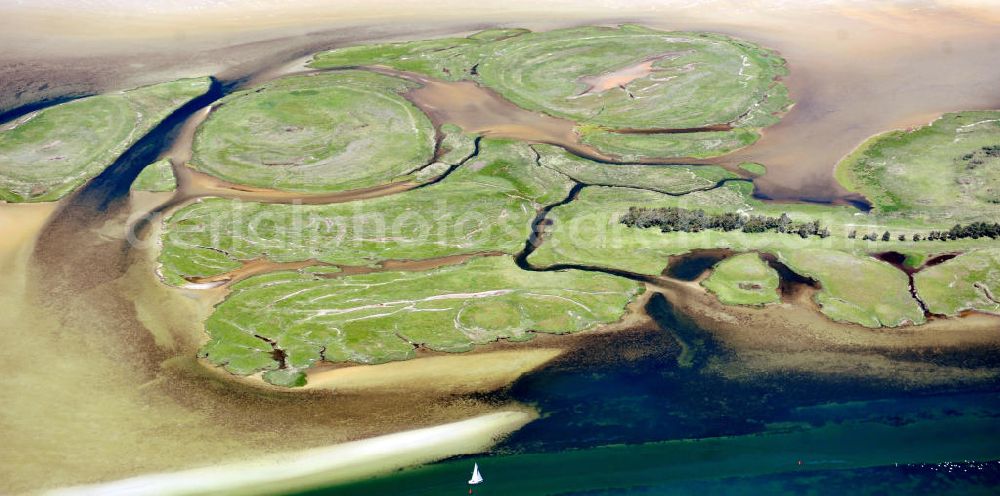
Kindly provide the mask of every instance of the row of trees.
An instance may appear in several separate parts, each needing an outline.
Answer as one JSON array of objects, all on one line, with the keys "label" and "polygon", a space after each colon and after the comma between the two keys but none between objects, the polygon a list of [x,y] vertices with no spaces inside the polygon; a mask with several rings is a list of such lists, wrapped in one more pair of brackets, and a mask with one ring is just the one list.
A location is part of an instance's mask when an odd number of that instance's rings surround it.
[{"label": "row of trees", "polygon": [[[918,233],[912,235],[911,240],[917,242],[924,240],[931,241],[942,241],[971,238],[975,239],[987,237],[993,239],[1000,238],[1000,223],[994,223],[976,222],[966,225],[957,224],[947,231],[932,231],[924,236]],[[882,241],[889,241],[891,238],[891,232],[885,231],[880,237],[877,233],[873,232],[863,235],[862,239],[866,241],[875,241],[879,239]],[[853,239],[857,238],[857,231],[854,230],[849,233],[848,238]],[[906,234],[899,234],[896,238],[900,241],[906,241]]]},{"label": "row of trees", "polygon": [[619,221],[627,226],[641,228],[658,227],[663,232],[698,232],[704,230],[714,230],[729,231],[740,230],[747,233],[756,233],[771,232],[797,234],[803,238],[815,235],[824,238],[830,235],[829,230],[816,221],[801,223],[794,223],[788,215],[783,213],[779,218],[760,215],[749,215],[737,213],[708,214],[703,210],[691,210],[675,207],[652,208],[638,207],[630,207],[629,211]]},{"label": "row of trees", "polygon": [[949,240],[971,238],[976,239],[986,237],[993,239],[1000,237],[1000,223],[976,222],[966,225],[957,224],[947,231],[931,231],[928,235],[926,239],[931,240]]},{"label": "row of trees", "polygon": [[[797,234],[803,238],[814,236],[825,238],[830,235],[829,229],[820,225],[819,221],[796,223],[785,213],[778,217],[737,213],[707,214],[703,209],[691,210],[675,207],[650,208],[640,207],[630,207],[628,211],[619,221],[626,226],[642,228],[658,227],[662,232],[699,232],[704,230],[739,231],[747,233],[758,233],[771,232]],[[932,231],[926,235],[914,234],[909,238],[915,242],[924,241],[989,238],[994,239],[1000,238],[1000,223],[975,222],[967,225],[957,224],[947,231]],[[893,237],[889,230],[882,233],[872,232],[863,234],[862,239],[866,241],[890,241]],[[907,234],[897,234],[895,238],[899,241],[907,241]],[[858,235],[857,230],[852,230],[847,237],[855,240]]]}]

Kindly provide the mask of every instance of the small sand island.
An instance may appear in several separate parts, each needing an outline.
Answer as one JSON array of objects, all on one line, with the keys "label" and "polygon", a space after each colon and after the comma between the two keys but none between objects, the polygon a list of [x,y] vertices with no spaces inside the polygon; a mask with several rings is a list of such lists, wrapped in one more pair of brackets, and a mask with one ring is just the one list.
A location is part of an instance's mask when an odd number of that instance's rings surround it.
[{"label": "small sand island", "polygon": [[[22,218],[32,233],[3,251],[15,284],[34,289],[33,281],[51,281],[51,287],[19,293],[96,318],[108,330],[81,348],[126,342],[121,365],[94,364],[95,375],[143,377],[136,401],[210,404],[208,417],[224,417],[233,406],[246,410],[232,420],[235,431],[254,431],[215,477],[196,469],[230,449],[231,431],[219,431],[212,448],[181,463],[163,453],[129,467],[58,479],[57,484],[117,483],[66,489],[68,494],[156,485],[174,491],[235,491],[254,482],[262,494],[345,482],[397,468],[488,449],[497,439],[545,416],[546,400],[516,401],[543,382],[517,382],[549,365],[577,371],[600,361],[596,350],[640,363],[654,355],[670,366],[658,381],[696,373],[730,385],[800,374],[835,382],[852,378],[922,392],[964,384],[979,392],[996,385],[1000,369],[980,352],[1000,344],[1000,112],[952,108],[927,123],[874,135],[831,167],[840,187],[831,197],[775,201],[757,187],[775,176],[767,161],[750,153],[796,106],[786,80],[796,74],[782,53],[738,36],[618,24],[547,29],[493,28],[455,36],[373,43],[361,39],[312,53],[302,63],[240,79],[190,78],[77,98],[23,111],[0,126],[0,219]],[[402,450],[390,461],[357,454],[398,442],[435,444],[427,437],[442,436],[436,451]],[[297,454],[247,463],[254,449],[271,444]],[[18,322],[60,327],[28,312]],[[232,482],[273,462],[282,468]],[[11,491],[38,489],[21,477]],[[387,412],[377,423],[366,424],[366,415]],[[515,434],[513,447],[536,446]],[[489,484],[507,475],[493,467]],[[628,335],[633,347],[615,354]],[[147,471],[188,470],[145,477]],[[685,396],[692,390],[662,387]]]}]

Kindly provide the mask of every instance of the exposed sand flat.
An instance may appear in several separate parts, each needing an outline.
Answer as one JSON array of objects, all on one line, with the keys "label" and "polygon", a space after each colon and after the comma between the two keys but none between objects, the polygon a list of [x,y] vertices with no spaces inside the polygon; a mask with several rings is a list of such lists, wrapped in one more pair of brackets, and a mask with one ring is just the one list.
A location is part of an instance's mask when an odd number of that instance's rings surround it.
[{"label": "exposed sand flat", "polygon": [[85,495],[161,495],[230,494],[267,494],[279,489],[284,492],[363,478],[456,455],[478,453],[488,448],[500,437],[514,431],[533,419],[535,415],[522,411],[501,411],[456,422],[325,447],[263,457],[256,460],[177,472],[146,475],[108,483],[66,488],[50,491],[50,495],[68,496]]},{"label": "exposed sand flat", "polygon": [[[27,274],[26,268],[37,235],[57,207],[56,203],[32,203],[12,204],[0,203],[0,272],[4,281],[0,285],[0,291],[6,292],[11,301],[9,307],[0,298],[0,309],[8,308],[15,313],[24,310],[21,300],[25,290]],[[5,314],[7,318],[14,318],[13,314]]]},{"label": "exposed sand flat", "polygon": [[306,389],[329,389],[344,393],[358,393],[376,391],[419,390],[424,388],[452,391],[455,395],[490,391],[511,383],[523,374],[562,354],[564,350],[553,348],[532,348],[530,349],[432,356],[412,360],[375,365],[344,367],[324,370],[319,369],[309,373]]},{"label": "exposed sand flat", "polygon": [[588,88],[578,96],[583,96],[591,94],[598,94],[617,87],[623,87],[635,80],[649,76],[653,71],[653,66],[657,62],[677,55],[673,53],[667,53],[647,58],[637,63],[606,73],[594,76],[588,76],[580,79],[580,82],[588,85]]},{"label": "exposed sand flat", "polygon": [[55,211],[57,204],[53,203],[24,203],[14,204],[0,203],[0,245],[0,266],[4,271],[11,270],[18,264],[10,263],[13,254],[29,245],[50,215]]}]

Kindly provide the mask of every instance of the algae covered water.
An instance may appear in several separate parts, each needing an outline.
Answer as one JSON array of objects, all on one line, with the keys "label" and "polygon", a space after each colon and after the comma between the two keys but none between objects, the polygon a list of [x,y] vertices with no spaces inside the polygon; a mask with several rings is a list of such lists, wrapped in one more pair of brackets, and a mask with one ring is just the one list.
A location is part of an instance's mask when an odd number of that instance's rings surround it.
[{"label": "algae covered water", "polygon": [[905,389],[883,383],[794,374],[737,381],[721,379],[707,372],[705,367],[727,355],[709,336],[675,314],[667,300],[655,295],[646,308],[660,329],[638,329],[591,340],[589,345],[523,378],[504,394],[539,408],[541,417],[507,439],[490,454],[444,461],[353,484],[316,490],[306,494],[465,494],[472,465],[477,462],[487,482],[474,488],[474,494],[743,494],[992,494],[1000,483],[1000,446],[995,441],[1000,433],[1000,389],[986,383],[961,390]]}]

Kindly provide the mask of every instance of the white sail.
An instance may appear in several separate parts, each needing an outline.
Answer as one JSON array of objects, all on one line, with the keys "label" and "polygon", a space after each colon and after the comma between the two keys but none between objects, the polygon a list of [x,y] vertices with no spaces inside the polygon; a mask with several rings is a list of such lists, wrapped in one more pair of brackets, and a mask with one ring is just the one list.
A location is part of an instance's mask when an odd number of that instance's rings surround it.
[{"label": "white sail", "polygon": [[484,480],[479,471],[478,467],[478,463],[476,463],[473,470],[472,477],[468,482],[468,484],[473,485],[478,484],[483,482]]}]

